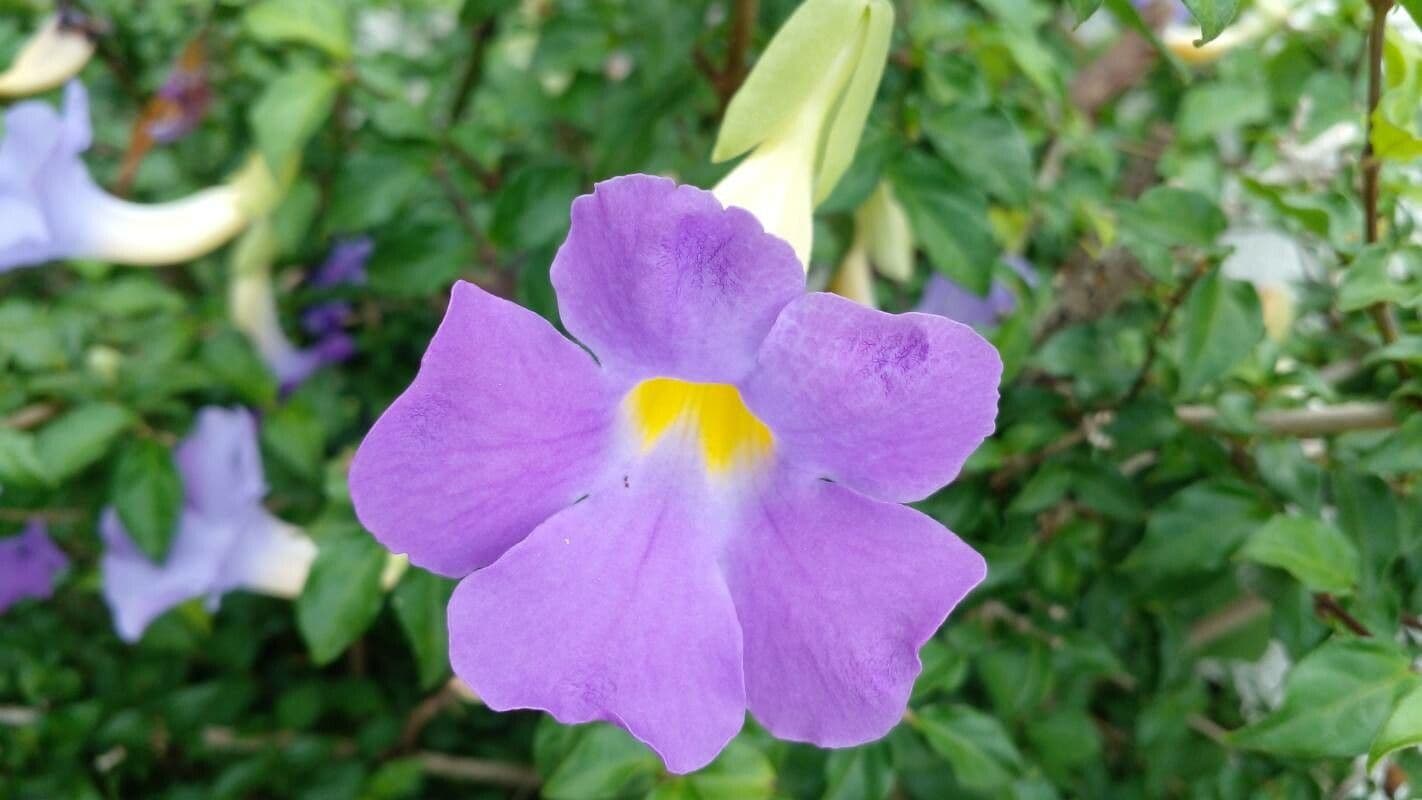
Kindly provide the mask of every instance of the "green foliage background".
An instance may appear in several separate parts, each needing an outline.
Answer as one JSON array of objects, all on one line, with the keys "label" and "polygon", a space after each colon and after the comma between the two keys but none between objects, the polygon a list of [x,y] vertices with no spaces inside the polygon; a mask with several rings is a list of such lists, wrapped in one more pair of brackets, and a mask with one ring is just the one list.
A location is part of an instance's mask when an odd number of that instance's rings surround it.
[{"label": "green foliage background", "polygon": [[[1392,41],[1374,139],[1382,169],[1381,242],[1365,246],[1360,177],[1369,4],[1354,0],[1280,28],[1206,66],[1187,66],[1134,32],[1143,57],[1105,100],[1087,108],[1082,90],[1125,32],[1149,30],[1127,2],[1003,0],[900,2],[891,58],[858,160],[818,217],[814,259],[819,279],[849,245],[852,211],[883,176],[893,180],[922,249],[914,282],[877,286],[884,308],[906,310],[933,269],[980,289],[1007,273],[998,255],[1021,251],[1045,279],[992,334],[1008,365],[998,429],[956,483],[920,505],[986,554],[991,574],[928,646],[907,719],[881,743],[833,752],[775,741],[751,725],[711,768],[690,777],[667,776],[650,752],[609,726],[561,727],[533,713],[496,714],[449,694],[442,615],[451,583],[411,568],[388,595],[379,586],[386,555],[353,519],[344,474],[361,433],[411,378],[455,279],[466,278],[556,318],[547,272],[574,197],[600,178],[641,170],[709,187],[727,168],[710,164],[734,5],[756,8],[749,60],[795,6],[788,0],[527,0],[91,0],[80,5],[110,27],[82,78],[91,91],[97,140],[86,161],[111,186],[135,117],[187,40],[207,29],[216,102],[196,133],[147,157],[134,189],[140,199],[170,199],[221,180],[253,148],[301,166],[276,215],[284,320],[319,297],[299,282],[339,235],[367,234],[376,242],[369,285],[353,291],[360,356],[284,397],[225,313],[226,253],[159,271],[70,262],[0,274],[0,536],[40,514],[75,563],[52,601],[24,603],[0,618],[0,798],[482,797],[829,798],[1297,798],[1407,796],[1422,778],[1422,683],[1416,678],[1422,416],[1415,414],[1422,357],[1415,202],[1422,193],[1418,45]],[[158,520],[172,488],[163,453],[211,402],[260,408],[270,508],[317,539],[321,552],[305,594],[293,604],[236,592],[212,615],[194,601],[166,616],[134,647],[117,640],[99,592],[97,510],[127,494],[153,498]],[[1219,275],[1223,230],[1243,223],[1287,231],[1321,266],[1286,339],[1266,338],[1255,288]],[[1343,122],[1359,130],[1331,168],[1304,174],[1288,155]],[[5,62],[47,9],[0,0],[0,62]],[[1235,19],[1236,2],[1190,2],[1211,33]],[[1338,408],[1362,403],[1373,423],[1304,429]],[[1400,322],[1400,338],[1384,347],[1367,308],[1383,301]]]}]

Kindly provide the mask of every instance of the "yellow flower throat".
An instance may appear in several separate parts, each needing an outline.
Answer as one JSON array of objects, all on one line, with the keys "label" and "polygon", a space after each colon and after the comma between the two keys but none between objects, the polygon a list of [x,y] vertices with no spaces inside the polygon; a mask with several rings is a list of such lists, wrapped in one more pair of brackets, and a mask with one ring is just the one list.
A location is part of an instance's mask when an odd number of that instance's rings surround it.
[{"label": "yellow flower throat", "polygon": [[771,449],[773,438],[770,429],[746,407],[737,388],[728,384],[693,383],[669,378],[655,378],[642,381],[629,394],[626,401],[640,436],[644,452],[652,449],[666,432],[682,421],[690,434],[694,432],[709,472],[726,472],[740,460],[750,460],[766,455]]}]

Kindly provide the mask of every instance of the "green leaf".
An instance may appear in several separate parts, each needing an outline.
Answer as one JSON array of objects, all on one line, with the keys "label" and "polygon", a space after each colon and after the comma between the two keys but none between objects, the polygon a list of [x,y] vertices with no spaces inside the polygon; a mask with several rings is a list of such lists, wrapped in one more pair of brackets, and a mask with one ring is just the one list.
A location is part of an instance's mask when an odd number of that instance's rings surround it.
[{"label": "green leaf", "polygon": [[1196,284],[1186,301],[1182,323],[1180,394],[1186,397],[1193,396],[1209,383],[1223,376],[1248,355],[1265,333],[1258,297],[1251,285],[1222,279],[1217,272],[1211,272]]},{"label": "green leaf", "polygon": [[984,294],[988,291],[999,250],[989,222],[986,198],[949,165],[914,150],[892,168],[892,181],[897,195],[909,218],[914,234],[936,268],[963,286]]},{"label": "green leaf", "polygon": [[731,741],[726,748],[711,764],[689,775],[675,777],[661,784],[649,795],[647,800],[758,800],[767,800],[775,795],[776,773],[769,759],[755,747],[738,738]]},{"label": "green leaf", "polygon": [[881,743],[831,752],[825,763],[826,786],[821,800],[886,800],[895,785],[895,773],[890,757],[890,751]]},{"label": "green leaf", "polygon": [[956,778],[965,788],[976,791],[990,791],[1007,786],[1022,770],[1022,757],[1007,731],[997,719],[963,705],[928,707],[917,713],[913,723],[931,747],[948,761]]},{"label": "green leaf", "polygon": [[1299,758],[1349,758],[1366,753],[1391,711],[1399,693],[1415,685],[1408,657],[1392,643],[1371,639],[1334,639],[1315,650],[1298,663],[1287,677],[1283,704],[1268,716],[1231,734],[1230,741],[1239,747]]},{"label": "green leaf", "polygon": [[269,84],[249,110],[249,119],[260,151],[274,170],[282,170],[303,148],[312,135],[321,127],[331,110],[339,84],[333,73],[308,67],[298,67],[280,76]]},{"label": "green leaf", "polygon": [[296,42],[311,45],[323,50],[333,57],[343,60],[350,56],[351,46],[350,27],[343,5],[335,0],[264,0],[247,9],[243,17],[244,24],[253,37],[266,44]]},{"label": "green leaf", "polygon": [[1030,149],[1019,128],[1005,115],[992,111],[981,111],[959,106],[953,106],[926,115],[923,120],[924,130],[938,151],[969,179],[989,194],[1009,204],[1025,205],[1031,192],[1034,178]]},{"label": "green leaf", "polygon": [[231,328],[225,328],[203,342],[201,350],[201,361],[217,379],[246,403],[260,407],[270,406],[276,400],[278,391],[277,380],[255,351],[246,337]]},{"label": "green leaf", "polygon": [[1135,203],[1122,209],[1122,223],[1140,236],[1159,245],[1207,247],[1213,244],[1228,225],[1223,213],[1213,201],[1198,192],[1167,186],[1157,186],[1144,193]]},{"label": "green leaf", "polygon": [[1239,553],[1239,557],[1286,570],[1312,591],[1351,594],[1357,583],[1360,564],[1358,549],[1347,536],[1333,526],[1315,518],[1278,515],[1254,533]]},{"label": "green leaf", "polygon": [[139,549],[156,562],[164,561],[177,526],[183,499],[183,486],[170,450],[152,439],[135,439],[123,449],[117,461],[112,483],[111,500],[126,531]]},{"label": "green leaf", "polygon": [[[649,790],[654,779],[662,770],[662,762],[653,752],[619,728],[603,723],[566,728],[558,737],[558,754],[544,754],[538,759],[546,779],[540,794],[549,800],[580,800],[591,798],[635,797]],[[548,749],[547,739],[534,745],[536,749]]]},{"label": "green leaf", "polygon": [[35,438],[32,434],[7,428],[0,427],[0,495],[9,486],[28,488],[38,488],[51,483],[44,465],[40,460],[36,451]]},{"label": "green leaf", "polygon": [[265,417],[261,432],[262,444],[283,466],[300,476],[314,482],[320,478],[325,444],[325,429],[315,408],[297,396]]},{"label": "green leaf", "polygon": [[1199,142],[1246,125],[1267,121],[1271,108],[1267,91],[1262,86],[1230,82],[1214,84],[1192,88],[1183,98],[1177,118],[1177,129],[1182,140]]},{"label": "green leaf", "polygon": [[1400,749],[1422,744],[1422,683],[1415,682],[1397,702],[1381,731],[1373,742],[1369,750],[1369,769],[1385,756]]},{"label": "green leaf", "polygon": [[1405,248],[1394,253],[1380,245],[1374,245],[1362,251],[1346,269],[1339,288],[1338,306],[1341,311],[1359,310],[1377,303],[1395,303],[1412,306],[1422,303],[1422,280],[1418,279],[1422,271],[1422,253],[1413,248]]},{"label": "green leaf", "polygon": [[1233,21],[1239,10],[1239,0],[1183,0],[1185,5],[1200,25],[1202,36],[1195,44],[1199,46],[1216,38]]},{"label": "green leaf", "polygon": [[383,598],[380,579],[389,554],[369,535],[352,526],[341,532],[334,532],[318,542],[319,550],[302,593],[296,602],[297,625],[314,661],[319,665],[331,662],[362,634],[379,613]]},{"label": "green leaf", "polygon": [[1124,569],[1140,572],[1149,579],[1194,574],[1220,568],[1253,531],[1268,518],[1266,509],[1254,491],[1243,485],[1231,482],[1202,481],[1186,488],[1171,497],[1152,513],[1147,523],[1145,536],[1124,562]]},{"label": "green leaf", "polygon": [[422,688],[429,689],[438,683],[449,671],[446,608],[455,583],[418,568],[410,568],[391,594],[391,605],[405,633],[416,660]]},{"label": "green leaf", "polygon": [[1077,27],[1083,23],[1093,15],[1101,7],[1103,0],[1069,0],[1069,3],[1074,13]]},{"label": "green leaf", "polygon": [[119,435],[131,423],[131,414],[125,409],[109,403],[98,402],[81,406],[50,422],[39,433],[36,440],[36,453],[49,479],[54,482],[62,482],[103,458]]}]

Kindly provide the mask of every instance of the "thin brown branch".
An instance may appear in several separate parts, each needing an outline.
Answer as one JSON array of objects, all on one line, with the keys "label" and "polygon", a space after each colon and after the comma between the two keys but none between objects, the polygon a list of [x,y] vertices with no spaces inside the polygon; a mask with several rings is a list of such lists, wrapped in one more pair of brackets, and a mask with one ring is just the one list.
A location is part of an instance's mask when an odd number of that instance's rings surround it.
[{"label": "thin brown branch", "polygon": [[1136,398],[1145,385],[1158,354],[1159,348],[1175,315],[1194,286],[1207,271],[1210,263],[1200,259],[1185,280],[1170,297],[1165,311],[1152,335],[1147,341],[1147,352],[1141,367],[1132,384],[1117,406],[1123,407]]},{"label": "thin brown branch", "polygon": [[415,756],[425,774],[455,781],[491,784],[524,789],[537,789],[541,784],[541,778],[536,770],[528,766],[485,759],[458,757],[436,752],[422,751]]},{"label": "thin brown branch", "polygon": [[759,0],[735,0],[730,23],[730,29],[726,62],[721,77],[722,107],[733,96],[748,73],[746,61],[747,52],[754,32],[759,10]]},{"label": "thin brown branch", "polygon": [[[1353,402],[1314,408],[1265,410],[1253,417],[1256,424],[1269,433],[1310,438],[1353,431],[1391,429],[1399,424],[1392,406],[1385,403]],[[1220,413],[1212,407],[1199,405],[1177,406],[1177,417],[1188,426],[1199,428],[1208,427],[1218,419]]]},{"label": "thin brown branch", "polygon": [[52,403],[45,403],[41,402],[25,406],[0,419],[0,427],[23,430],[35,427],[47,421],[59,413],[59,407]]},{"label": "thin brown branch", "polygon": [[445,685],[419,703],[408,715],[399,741],[393,752],[408,752],[414,750],[425,727],[447,707],[458,701],[459,697],[449,685]]},{"label": "thin brown branch", "polygon": [[[1393,0],[1370,0],[1371,16],[1368,44],[1368,68],[1366,133],[1362,159],[1362,197],[1364,208],[1364,240],[1368,245],[1377,242],[1379,237],[1379,187],[1381,163],[1375,156],[1372,141],[1373,118],[1379,104],[1381,92],[1384,45],[1386,29],[1386,16],[1393,6]],[[1369,306],[1369,311],[1385,344],[1391,344],[1399,338],[1398,328],[1390,306],[1382,301]],[[1407,365],[1399,363],[1397,368],[1404,378],[1409,376]]]},{"label": "thin brown branch", "polygon": [[1371,637],[1371,631],[1362,623],[1341,606],[1330,593],[1319,593],[1314,595],[1314,611],[1321,617],[1334,619],[1355,634],[1362,637]]},{"label": "thin brown branch", "polygon": [[1233,633],[1255,621],[1269,612],[1270,605],[1256,595],[1246,594],[1215,612],[1199,620],[1192,625],[1187,636],[1187,643],[1190,648],[1198,650]]}]

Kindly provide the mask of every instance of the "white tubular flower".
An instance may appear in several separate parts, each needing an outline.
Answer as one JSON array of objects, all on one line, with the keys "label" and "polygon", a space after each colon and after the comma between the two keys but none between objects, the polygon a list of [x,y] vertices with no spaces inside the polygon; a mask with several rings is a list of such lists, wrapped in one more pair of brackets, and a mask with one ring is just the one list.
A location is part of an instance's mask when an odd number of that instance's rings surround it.
[{"label": "white tubular flower", "polygon": [[1201,28],[1191,22],[1178,20],[1170,23],[1160,34],[1161,41],[1176,57],[1191,65],[1203,65],[1211,63],[1238,47],[1254,41],[1280,28],[1287,22],[1293,6],[1292,0],[1259,0],[1253,7],[1211,41],[1199,46],[1194,44],[1202,38]]},{"label": "white tubular flower", "polygon": [[0,75],[0,97],[22,97],[54,89],[79,73],[93,55],[95,46],[89,34],[80,26],[68,24],[61,14],[48,19],[44,24],[21,48],[13,62]]},{"label": "white tubular flower", "polygon": [[27,101],[10,108],[5,115],[5,138],[0,144],[0,271],[61,259],[86,258],[127,265],[152,266],[178,263],[197,258],[224,244],[245,227],[274,197],[275,180],[262,160],[255,156],[228,182],[175,201],[151,204],[133,203],[108,194],[94,182],[80,156],[91,143],[87,96],[82,85],[72,81],[65,90],[63,114],[42,101]]},{"label": "white tubular flower", "polygon": [[780,29],[728,107],[711,160],[718,162],[751,153],[712,190],[723,205],[741,207],[755,214],[765,229],[789,242],[803,265],[807,265],[812,242],[814,205],[826,198],[850,164],[886,62],[894,12],[887,0],[806,0]]},{"label": "white tubular flower", "polygon": [[886,181],[881,181],[866,201],[854,213],[854,237],[830,285],[829,290],[867,306],[877,307],[873,291],[873,270],[900,283],[910,280],[913,271],[915,243],[906,213],[895,197],[891,185]]},{"label": "white tubular flower", "polygon": [[1251,283],[1259,296],[1264,325],[1269,336],[1276,341],[1284,341],[1296,316],[1298,287],[1316,275],[1316,265],[1295,239],[1277,230],[1261,229],[1233,229],[1221,236],[1221,243],[1235,248],[1221,265],[1221,274],[1232,279]]}]

